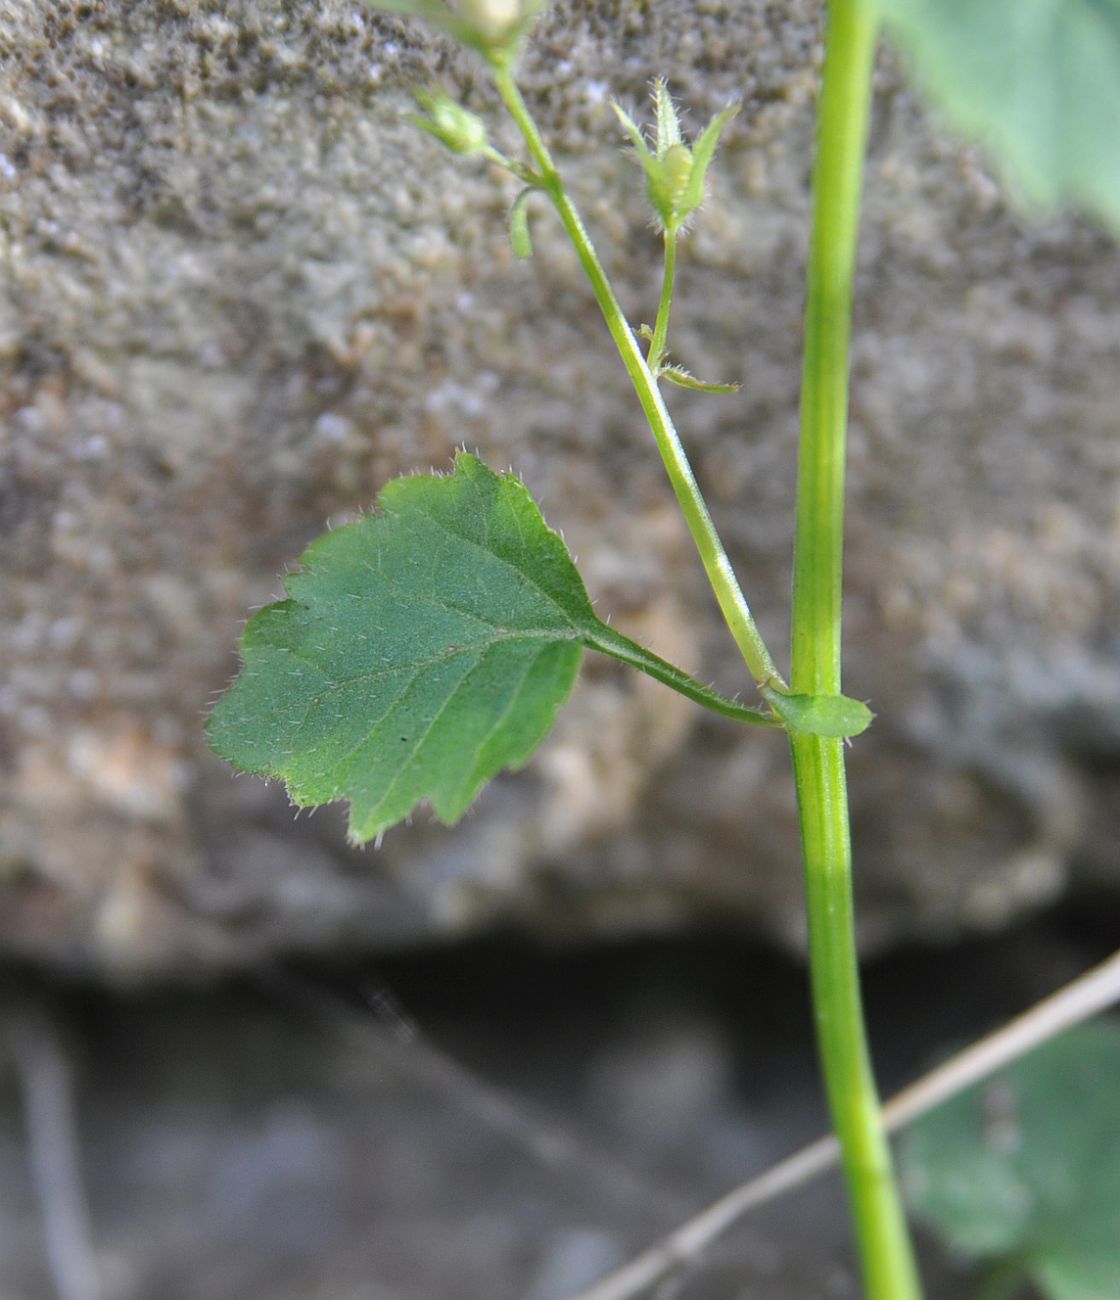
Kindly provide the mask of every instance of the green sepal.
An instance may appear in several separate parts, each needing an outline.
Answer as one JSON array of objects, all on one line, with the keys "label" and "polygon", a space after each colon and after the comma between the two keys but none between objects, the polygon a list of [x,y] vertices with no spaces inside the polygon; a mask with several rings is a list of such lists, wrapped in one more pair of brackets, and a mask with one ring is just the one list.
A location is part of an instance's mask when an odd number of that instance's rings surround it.
[{"label": "green sepal", "polygon": [[655,113],[657,153],[659,157],[675,146],[680,146],[683,142],[677,110],[664,77],[657,77],[654,82],[653,97]]},{"label": "green sepal", "polygon": [[644,163],[646,159],[651,155],[641,131],[630,116],[617,101],[611,100],[611,106],[621,124],[628,135],[640,160]]},{"label": "green sepal", "polygon": [[737,103],[723,110],[714,117],[698,138],[692,148],[693,163],[688,184],[682,196],[681,205],[682,215],[686,217],[699,208],[704,200],[707,171],[713,159],[724,130],[739,112],[741,106]]}]

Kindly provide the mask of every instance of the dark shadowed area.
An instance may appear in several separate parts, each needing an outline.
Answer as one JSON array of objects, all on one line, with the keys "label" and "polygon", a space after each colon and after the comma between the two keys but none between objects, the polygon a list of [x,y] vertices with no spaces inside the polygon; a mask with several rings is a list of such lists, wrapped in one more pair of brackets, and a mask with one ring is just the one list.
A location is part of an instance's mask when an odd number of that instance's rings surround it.
[{"label": "dark shadowed area", "polygon": [[[8,1300],[52,1300],[43,1226],[77,1192],[86,1203],[99,1290],[73,1294],[113,1300],[472,1300],[561,1300],[722,1193],[823,1130],[803,968],[783,955],[725,931],[682,940],[575,949],[542,948],[506,938],[349,968],[273,967],[231,986],[113,995],[9,970],[2,1014],[6,1046],[35,1031],[69,1083],[77,1186],[35,1187],[32,1153],[66,1139],[49,1115],[30,1125],[26,1091],[43,1085],[4,1054],[0,1140],[0,1293]],[[870,1020],[888,1091],[1109,953],[1117,915],[1093,898],[993,940],[945,948],[918,947],[872,963],[867,972]],[[842,1189],[833,1175],[759,1210],[655,1294],[663,1300],[840,1300],[857,1298]],[[968,1272],[922,1237],[931,1300],[956,1300],[973,1292]]]}]

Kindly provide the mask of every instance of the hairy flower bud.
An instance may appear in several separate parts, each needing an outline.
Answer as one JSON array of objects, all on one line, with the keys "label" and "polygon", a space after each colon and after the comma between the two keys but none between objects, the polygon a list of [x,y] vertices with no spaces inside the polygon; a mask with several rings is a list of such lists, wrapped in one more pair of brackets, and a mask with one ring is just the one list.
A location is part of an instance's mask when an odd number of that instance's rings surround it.
[{"label": "hairy flower bud", "polygon": [[617,103],[613,103],[614,110],[630,138],[647,177],[647,194],[658,224],[666,231],[677,232],[704,201],[706,174],[723,130],[738,111],[737,104],[725,110],[713,119],[690,148],[683,142],[677,111],[664,80],[659,78],[654,84],[653,97],[656,124],[654,148],[650,149],[640,129]]}]

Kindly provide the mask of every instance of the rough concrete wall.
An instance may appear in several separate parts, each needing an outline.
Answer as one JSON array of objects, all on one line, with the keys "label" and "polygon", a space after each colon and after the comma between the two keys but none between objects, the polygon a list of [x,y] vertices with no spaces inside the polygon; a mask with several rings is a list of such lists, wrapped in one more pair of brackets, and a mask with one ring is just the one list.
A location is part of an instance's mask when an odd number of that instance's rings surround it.
[{"label": "rough concrete wall", "polygon": [[[390,475],[445,463],[457,443],[518,469],[578,554],[592,593],[621,626],[730,692],[745,684],[714,613],[648,438],[572,255],[545,211],[534,212],[536,258],[516,264],[504,237],[510,186],[480,164],[454,159],[404,124],[410,85],[437,77],[485,112],[493,102],[477,65],[407,25],[334,0],[126,0],[105,5],[0,1],[3,230],[0,642],[0,941],[56,961],[132,973],[249,962],[270,951],[391,946],[510,921],[550,932],[659,927],[729,916],[796,941],[800,933],[798,847],[783,744],[702,716],[657,686],[592,663],[554,737],[528,772],[496,782],[463,827],[448,833],[421,816],[375,851],[347,851],[335,810],[294,823],[281,791],[230,773],[204,749],[200,726],[207,698],[230,677],[243,612],[277,593],[276,574],[325,523],[366,507]],[[1072,874],[1116,884],[1118,868],[1120,455],[1115,434],[1120,256],[1104,236],[1072,222],[1035,230],[1009,212],[978,159],[932,129],[884,57],[874,120],[857,306],[851,451],[847,687],[880,715],[850,762],[861,896],[869,941],[995,925],[1061,891]],[[606,98],[640,105],[652,74],[663,71],[698,125],[735,93],[745,96],[683,266],[674,350],[685,365],[745,383],[738,398],[672,397],[699,475],[768,638],[785,644],[810,133],[820,6],[808,0],[586,2],[558,4],[525,60],[525,90],[548,127],[635,323],[654,311],[658,253]]]}]

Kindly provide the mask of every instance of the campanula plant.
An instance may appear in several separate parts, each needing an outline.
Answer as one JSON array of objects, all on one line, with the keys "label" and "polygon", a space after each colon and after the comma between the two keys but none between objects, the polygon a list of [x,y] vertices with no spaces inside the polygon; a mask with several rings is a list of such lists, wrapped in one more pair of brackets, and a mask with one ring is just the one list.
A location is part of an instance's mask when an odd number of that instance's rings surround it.
[{"label": "campanula plant", "polygon": [[[724,697],[599,619],[573,561],[519,480],[460,452],[450,474],[406,476],[383,489],[376,513],[314,541],[286,582],[287,598],[258,612],[244,631],[242,671],[210,716],[213,748],[244,770],[283,779],[297,805],[347,800],[352,840],[366,843],[427,801],[445,823],[459,819],[491,776],[529,760],[574,685],[584,650],[611,655],[733,722],[784,734],[792,756],[803,847],[813,1001],[826,1091],[843,1159],[866,1292],[873,1300],[917,1300],[921,1291],[878,1104],[865,1033],[854,934],[844,746],[873,721],[867,705],[843,695],[841,669],[842,557],[850,328],[861,184],[877,36],[883,19],[952,117],[997,141],[1013,181],[1030,201],[1053,206],[1073,199],[1120,227],[1120,74],[1093,42],[1103,31],[1120,50],[1120,2],[1101,0],[836,0],[829,5],[817,125],[803,351],[790,670],[783,675],[759,632],[663,398],[663,382],[705,393],[732,393],[736,386],[695,377],[670,360],[669,339],[679,245],[702,207],[710,167],[739,106],[726,106],[690,141],[664,79],[653,81],[651,128],[614,104],[623,140],[628,141],[663,248],[663,280],[652,327],[627,320],[574,200],[517,82],[517,58],[541,7],[537,0],[382,0],[378,7],[430,20],[481,57],[524,146],[521,158],[509,158],[490,143],[485,122],[441,88],[420,88],[415,124],[456,154],[498,165],[521,182],[510,216],[510,238],[519,257],[532,255],[528,211],[535,195],[548,200],[571,241],[649,428],[708,580],[758,699],[751,705]],[[1030,64],[1050,41],[1061,56],[1078,49],[1085,70],[1076,96],[1053,68],[1041,81],[1054,92],[1041,108],[1006,69],[983,79],[1006,33]],[[1039,154],[1057,139],[1073,143],[1057,164]]]}]

